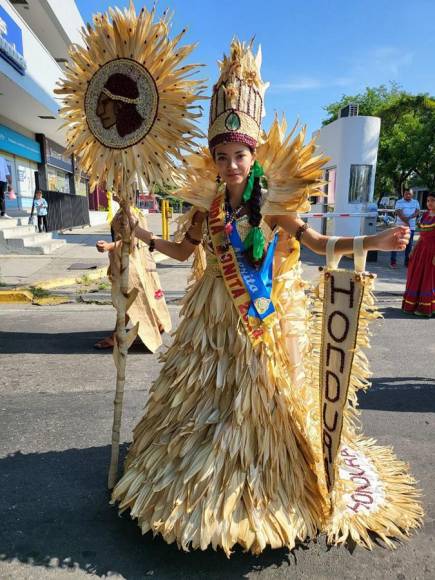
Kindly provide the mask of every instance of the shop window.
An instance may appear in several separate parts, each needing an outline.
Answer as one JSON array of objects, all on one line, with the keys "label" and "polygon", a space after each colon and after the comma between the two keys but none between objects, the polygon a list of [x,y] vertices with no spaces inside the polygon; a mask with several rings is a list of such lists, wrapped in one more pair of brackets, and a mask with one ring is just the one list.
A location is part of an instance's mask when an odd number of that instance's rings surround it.
[{"label": "shop window", "polygon": [[70,187],[69,174],[63,171],[49,167],[48,170],[48,189],[51,191],[56,191],[66,193],[70,193]]},{"label": "shop window", "polygon": [[372,165],[351,165],[349,189],[349,203],[363,203],[369,201],[372,170]]},{"label": "shop window", "polygon": [[81,180],[76,181],[75,186],[76,184],[76,195],[86,196],[88,191],[87,185],[87,181],[83,179],[79,179]]},{"label": "shop window", "polygon": [[87,196],[89,192],[89,183],[84,173],[77,169],[74,175],[75,194],[82,196]]},{"label": "shop window", "polygon": [[30,161],[16,159],[17,179],[17,193],[22,197],[33,198],[35,188],[35,184],[34,173],[37,169],[37,165]]}]

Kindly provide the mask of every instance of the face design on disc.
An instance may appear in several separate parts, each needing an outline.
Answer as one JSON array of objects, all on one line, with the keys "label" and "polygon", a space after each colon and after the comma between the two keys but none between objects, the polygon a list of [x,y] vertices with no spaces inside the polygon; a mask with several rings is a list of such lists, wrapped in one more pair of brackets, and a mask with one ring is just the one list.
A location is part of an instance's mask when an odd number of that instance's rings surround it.
[{"label": "face design on disc", "polygon": [[98,99],[97,105],[96,114],[100,119],[102,125],[105,129],[109,129],[116,124],[119,111],[121,107],[119,101],[113,100],[110,97],[103,93],[101,93]]},{"label": "face design on disc", "polygon": [[108,148],[121,149],[134,145],[146,136],[152,127],[157,115],[159,98],[155,82],[147,69],[135,61],[123,58],[110,61],[101,67],[90,80],[85,97],[85,112],[89,129],[96,139]]}]

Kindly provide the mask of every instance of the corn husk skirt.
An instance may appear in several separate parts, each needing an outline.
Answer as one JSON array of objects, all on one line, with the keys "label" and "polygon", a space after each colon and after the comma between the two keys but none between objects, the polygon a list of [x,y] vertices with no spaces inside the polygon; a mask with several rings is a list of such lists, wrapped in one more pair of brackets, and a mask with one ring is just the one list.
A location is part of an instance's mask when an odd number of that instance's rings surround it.
[{"label": "corn husk skirt", "polygon": [[[275,278],[281,290],[275,304],[279,315],[279,328],[272,329],[272,341],[253,347],[228,294],[217,264],[209,255],[205,274],[190,289],[184,300],[181,321],[171,346],[164,354],[162,372],[151,389],[144,416],[134,430],[133,441],[126,458],[125,473],[114,489],[113,501],[119,502],[121,511],[129,509],[132,518],[136,518],[143,533],[161,534],[167,543],[176,542],[181,549],[221,547],[228,556],[236,543],[258,555],[266,546],[294,548],[295,544],[325,532],[330,543],[340,543],[350,538],[371,548],[370,532],[374,531],[392,546],[391,537],[400,538],[419,525],[422,515],[413,481],[404,463],[396,459],[390,450],[379,447],[354,431],[351,412],[344,429],[338,480],[332,494],[326,493],[322,483],[318,410],[318,388],[313,371],[318,363],[316,352],[317,318],[310,315],[298,265],[293,265]],[[353,391],[364,386],[364,371],[356,369]],[[355,357],[355,365],[361,365],[361,354]],[[366,331],[364,324],[360,335],[363,343]]]}]

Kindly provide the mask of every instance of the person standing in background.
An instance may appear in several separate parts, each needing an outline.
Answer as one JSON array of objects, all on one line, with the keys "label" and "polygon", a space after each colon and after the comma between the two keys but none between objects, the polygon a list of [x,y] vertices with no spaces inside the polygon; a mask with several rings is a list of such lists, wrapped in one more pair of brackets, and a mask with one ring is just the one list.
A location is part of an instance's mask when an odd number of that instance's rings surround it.
[{"label": "person standing in background", "polygon": [[6,213],[6,205],[5,196],[6,190],[10,190],[12,185],[12,179],[9,168],[6,161],[4,157],[0,156],[0,218],[11,219]]},{"label": "person standing in background", "polygon": [[42,196],[42,191],[38,190],[35,195],[34,205],[37,215],[38,225],[38,229],[41,234],[43,231],[48,232],[47,222],[48,204],[46,200]]},{"label": "person standing in background", "polygon": [[427,194],[427,209],[418,221],[417,225],[417,229],[420,233],[419,239],[411,256],[407,276],[407,282],[402,305],[402,309],[406,312],[410,312],[416,315],[431,317],[435,315],[435,192]]},{"label": "person standing in background", "polygon": [[[412,249],[413,241],[416,225],[416,217],[418,216],[420,208],[418,200],[413,199],[413,195],[412,191],[406,189],[403,193],[403,197],[396,201],[395,207],[396,219],[396,225],[408,226],[410,229],[410,237],[409,242],[405,250],[405,257],[404,266],[408,268],[410,254]],[[397,268],[397,252],[392,250],[390,260],[390,268]]]}]

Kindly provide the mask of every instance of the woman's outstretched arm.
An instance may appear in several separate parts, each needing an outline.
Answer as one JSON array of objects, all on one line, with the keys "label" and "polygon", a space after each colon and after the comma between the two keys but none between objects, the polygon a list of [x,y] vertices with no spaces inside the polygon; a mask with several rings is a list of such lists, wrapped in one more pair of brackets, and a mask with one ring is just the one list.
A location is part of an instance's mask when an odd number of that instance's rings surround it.
[{"label": "woman's outstretched arm", "polygon": [[130,226],[133,231],[136,238],[141,240],[150,246],[152,238],[154,241],[154,249],[178,261],[185,261],[191,256],[194,251],[196,246],[201,242],[202,236],[202,224],[207,214],[198,211],[195,215],[192,224],[187,233],[186,237],[180,242],[175,242],[155,237],[151,232],[142,228],[137,225],[137,218],[128,211]]},{"label": "woman's outstretched arm", "polygon": [[[401,251],[405,249],[409,241],[409,228],[405,226],[400,226],[385,230],[374,235],[365,236],[363,244],[364,250],[395,251]],[[303,244],[316,253],[326,255],[326,245],[330,236],[323,235],[308,227],[302,234],[300,239]],[[272,226],[279,226],[293,236],[300,232],[300,228],[304,228],[304,223],[301,218],[289,216],[273,216],[269,219]],[[335,251],[340,254],[353,254],[353,237],[339,237],[335,246]]]}]

